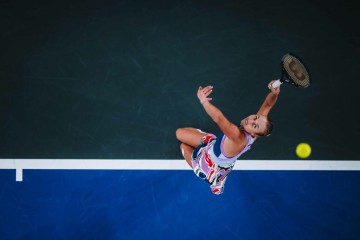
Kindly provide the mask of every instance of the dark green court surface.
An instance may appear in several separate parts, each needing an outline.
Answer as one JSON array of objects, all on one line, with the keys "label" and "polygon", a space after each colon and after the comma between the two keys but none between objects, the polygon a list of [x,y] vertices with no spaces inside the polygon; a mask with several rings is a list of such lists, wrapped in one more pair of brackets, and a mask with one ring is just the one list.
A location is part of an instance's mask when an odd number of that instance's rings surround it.
[{"label": "dark green court surface", "polygon": [[359,29],[356,25],[359,19],[358,2],[340,1],[329,2],[313,1],[186,1],[1,1],[0,99],[0,158],[114,158],[177,159],[181,157],[174,131],[179,127],[192,126],[218,134],[218,129],[203,110],[196,97],[197,86],[210,84],[214,86],[213,101],[231,121],[236,122],[257,111],[268,91],[266,86],[270,80],[280,77],[280,60],[283,53],[292,52],[302,57],[312,71],[313,83],[309,89],[299,89],[284,85],[277,105],[270,115],[276,124],[271,138],[259,140],[243,158],[250,159],[296,159],[294,150],[297,143],[305,141],[311,144],[313,152],[309,159],[330,160],[359,160],[358,142],[360,132],[358,120],[359,55],[360,51]]}]

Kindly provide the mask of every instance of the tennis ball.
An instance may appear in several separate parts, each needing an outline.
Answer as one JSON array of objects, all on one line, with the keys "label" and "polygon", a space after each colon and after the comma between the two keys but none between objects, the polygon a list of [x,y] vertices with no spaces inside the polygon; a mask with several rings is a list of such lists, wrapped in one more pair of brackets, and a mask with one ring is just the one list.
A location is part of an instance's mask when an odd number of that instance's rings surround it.
[{"label": "tennis ball", "polygon": [[299,143],[296,148],[296,153],[298,157],[304,159],[309,157],[311,153],[311,148],[309,144],[307,143]]}]

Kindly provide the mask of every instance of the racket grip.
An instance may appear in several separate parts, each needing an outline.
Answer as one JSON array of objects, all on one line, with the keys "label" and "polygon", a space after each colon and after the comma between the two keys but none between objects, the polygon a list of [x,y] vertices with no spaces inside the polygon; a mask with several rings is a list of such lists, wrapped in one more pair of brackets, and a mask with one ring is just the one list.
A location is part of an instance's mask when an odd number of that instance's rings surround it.
[{"label": "racket grip", "polygon": [[275,88],[279,87],[282,83],[280,80],[275,80],[277,81],[273,82],[272,87]]}]

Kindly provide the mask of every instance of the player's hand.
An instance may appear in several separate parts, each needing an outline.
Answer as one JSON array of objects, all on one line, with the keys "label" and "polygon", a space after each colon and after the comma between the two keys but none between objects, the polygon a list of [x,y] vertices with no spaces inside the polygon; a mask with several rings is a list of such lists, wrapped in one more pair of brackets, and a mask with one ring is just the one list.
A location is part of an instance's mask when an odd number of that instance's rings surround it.
[{"label": "player's hand", "polygon": [[272,84],[277,80],[273,80],[268,84],[268,89],[269,87],[270,91],[276,94],[279,94],[280,92],[280,87],[281,85],[275,88],[272,87]]},{"label": "player's hand", "polygon": [[198,89],[197,94],[198,99],[199,99],[201,104],[203,104],[208,101],[212,100],[213,99],[208,97],[211,93],[213,90],[213,86],[208,86],[204,88],[201,87],[201,85]]}]

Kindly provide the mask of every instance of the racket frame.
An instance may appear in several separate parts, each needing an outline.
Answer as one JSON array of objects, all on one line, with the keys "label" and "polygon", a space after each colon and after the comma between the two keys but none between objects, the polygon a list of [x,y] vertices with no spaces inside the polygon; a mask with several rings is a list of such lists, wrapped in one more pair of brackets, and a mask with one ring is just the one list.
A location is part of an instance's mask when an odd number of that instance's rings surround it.
[{"label": "racket frame", "polygon": [[[292,53],[287,53],[282,57],[281,64],[281,71],[282,73],[280,79],[276,80],[272,85],[273,88],[275,88],[279,86],[285,82],[293,85],[300,88],[304,88],[308,87],[311,83],[311,78],[309,70],[302,60],[301,58],[300,58],[296,55]],[[309,82],[306,86],[302,86],[298,84],[295,83],[288,74],[284,67],[284,60],[287,55],[289,55],[295,58],[302,64],[306,71],[308,75]]]}]

